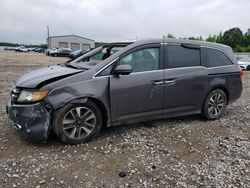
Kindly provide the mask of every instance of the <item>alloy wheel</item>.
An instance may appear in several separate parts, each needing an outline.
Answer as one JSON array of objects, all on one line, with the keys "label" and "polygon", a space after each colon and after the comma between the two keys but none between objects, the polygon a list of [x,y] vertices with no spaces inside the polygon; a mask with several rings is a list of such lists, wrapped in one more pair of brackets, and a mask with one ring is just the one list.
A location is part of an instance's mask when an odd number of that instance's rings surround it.
[{"label": "alloy wheel", "polygon": [[89,135],[94,129],[96,125],[96,117],[94,113],[89,108],[85,107],[78,107],[71,109],[64,117],[62,123],[63,132],[69,137],[73,139],[81,139]]},{"label": "alloy wheel", "polygon": [[208,104],[208,112],[210,115],[211,116],[217,116],[221,113],[223,109],[225,104],[225,100],[224,96],[219,93],[214,93],[210,98]]}]

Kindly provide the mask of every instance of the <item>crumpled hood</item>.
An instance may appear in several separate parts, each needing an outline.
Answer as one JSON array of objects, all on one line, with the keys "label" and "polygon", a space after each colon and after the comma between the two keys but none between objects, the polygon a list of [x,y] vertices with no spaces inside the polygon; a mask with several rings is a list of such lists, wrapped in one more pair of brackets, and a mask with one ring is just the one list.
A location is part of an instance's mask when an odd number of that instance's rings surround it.
[{"label": "crumpled hood", "polygon": [[54,80],[55,81],[61,78],[65,77],[81,72],[85,71],[84,70],[65,67],[58,65],[56,66],[51,66],[44,68],[38,69],[25,74],[18,79],[16,80],[15,85],[18,87],[31,88],[35,88],[40,85],[41,85],[46,82],[50,82]]}]

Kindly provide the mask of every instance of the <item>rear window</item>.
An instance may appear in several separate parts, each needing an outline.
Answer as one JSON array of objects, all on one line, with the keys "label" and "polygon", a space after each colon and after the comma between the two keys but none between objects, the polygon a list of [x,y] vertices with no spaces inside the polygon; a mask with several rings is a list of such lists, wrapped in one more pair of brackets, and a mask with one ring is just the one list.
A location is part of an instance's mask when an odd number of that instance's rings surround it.
[{"label": "rear window", "polygon": [[189,48],[178,45],[168,45],[167,50],[167,68],[172,68],[187,67],[196,66],[200,66],[200,51],[199,49]]},{"label": "rear window", "polygon": [[203,48],[202,51],[202,66],[209,67],[215,67],[219,66],[232,65],[232,63],[224,53],[218,50],[206,48]]}]

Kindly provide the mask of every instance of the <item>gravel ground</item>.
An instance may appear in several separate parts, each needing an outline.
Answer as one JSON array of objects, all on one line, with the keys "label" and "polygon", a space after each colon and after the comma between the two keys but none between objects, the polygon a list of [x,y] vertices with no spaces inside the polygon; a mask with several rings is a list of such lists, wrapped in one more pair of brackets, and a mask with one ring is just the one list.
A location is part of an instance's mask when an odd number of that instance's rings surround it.
[{"label": "gravel ground", "polygon": [[250,73],[246,72],[243,79],[244,89],[242,96],[238,101],[228,106],[225,114],[220,120],[212,121],[204,121],[198,116],[190,116],[116,127],[109,128],[102,131],[96,139],[86,144],[74,146],[64,145],[52,136],[47,144],[34,144],[20,137],[13,128],[5,112],[5,105],[9,95],[9,91],[15,79],[26,72],[40,67],[65,61],[65,58],[54,58],[39,54],[31,53],[27,54],[11,52],[0,52],[0,140],[0,187],[250,187],[250,85]]}]

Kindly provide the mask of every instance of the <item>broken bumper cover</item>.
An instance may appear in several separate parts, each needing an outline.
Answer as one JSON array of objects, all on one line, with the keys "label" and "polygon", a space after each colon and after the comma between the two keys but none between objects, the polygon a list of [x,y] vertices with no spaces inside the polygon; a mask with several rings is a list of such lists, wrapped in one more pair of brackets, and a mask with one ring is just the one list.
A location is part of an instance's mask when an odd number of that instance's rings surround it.
[{"label": "broken bumper cover", "polygon": [[48,111],[39,103],[23,105],[11,104],[10,100],[6,107],[7,113],[14,124],[14,126],[19,132],[24,134],[27,138],[35,142],[46,142],[49,134],[50,128],[50,115]]}]

